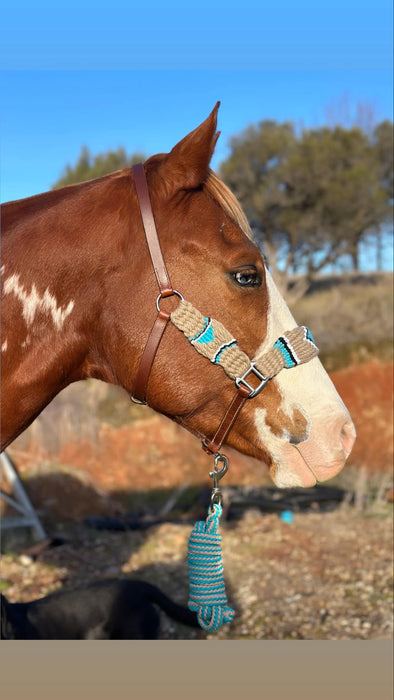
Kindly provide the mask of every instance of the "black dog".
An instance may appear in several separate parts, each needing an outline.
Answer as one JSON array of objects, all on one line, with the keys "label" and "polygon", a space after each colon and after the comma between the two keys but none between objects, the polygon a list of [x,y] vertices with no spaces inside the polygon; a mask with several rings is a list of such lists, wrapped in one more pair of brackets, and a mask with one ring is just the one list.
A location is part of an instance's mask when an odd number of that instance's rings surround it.
[{"label": "black dog", "polygon": [[199,627],[196,614],[184,607],[175,603],[155,586],[144,581],[116,579],[99,581],[82,588],[65,591],[56,592],[43,598],[26,603],[11,603],[1,594],[1,639],[157,639],[159,634],[160,620],[156,605],[174,620],[192,627]]}]

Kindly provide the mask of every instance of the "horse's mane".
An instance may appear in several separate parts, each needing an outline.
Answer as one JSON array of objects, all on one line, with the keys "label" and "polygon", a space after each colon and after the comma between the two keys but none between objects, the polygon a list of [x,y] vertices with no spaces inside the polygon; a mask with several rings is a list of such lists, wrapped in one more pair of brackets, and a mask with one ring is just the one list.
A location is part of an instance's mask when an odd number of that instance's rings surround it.
[{"label": "horse's mane", "polygon": [[204,184],[204,188],[209,195],[221,206],[226,213],[241,229],[250,240],[253,240],[253,234],[247,219],[237,199],[227,186],[219,179],[213,171],[210,171],[209,175]]}]

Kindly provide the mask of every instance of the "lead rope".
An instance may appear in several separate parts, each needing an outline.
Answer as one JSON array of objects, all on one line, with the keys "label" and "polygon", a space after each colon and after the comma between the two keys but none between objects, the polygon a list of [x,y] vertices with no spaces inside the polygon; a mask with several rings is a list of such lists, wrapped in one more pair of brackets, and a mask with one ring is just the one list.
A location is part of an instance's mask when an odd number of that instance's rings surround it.
[{"label": "lead rope", "polygon": [[[228,604],[224,581],[221,544],[221,536],[218,531],[220,518],[222,513],[221,492],[218,482],[226,472],[228,468],[228,461],[226,456],[218,454],[215,458],[215,469],[209,474],[214,481],[214,485],[211,496],[211,501],[206,520],[197,522],[190,536],[188,546],[189,584],[190,589],[188,606],[190,610],[197,612],[198,621],[201,627],[207,631],[219,630],[222,624],[231,622],[234,616],[234,611]],[[217,467],[219,462],[223,462],[223,467],[219,471]]]}]

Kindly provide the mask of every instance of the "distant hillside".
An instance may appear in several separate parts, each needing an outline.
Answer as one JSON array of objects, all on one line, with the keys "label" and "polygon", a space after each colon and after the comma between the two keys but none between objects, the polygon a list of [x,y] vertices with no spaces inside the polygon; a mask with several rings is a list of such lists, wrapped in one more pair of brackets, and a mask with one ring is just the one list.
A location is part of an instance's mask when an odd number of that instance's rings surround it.
[{"label": "distant hillside", "polygon": [[292,312],[299,324],[307,325],[311,330],[321,351],[321,357],[327,368],[332,370],[374,358],[387,361],[393,358],[393,273],[380,273],[362,274],[354,274],[323,276],[319,277],[305,296],[291,307]]}]

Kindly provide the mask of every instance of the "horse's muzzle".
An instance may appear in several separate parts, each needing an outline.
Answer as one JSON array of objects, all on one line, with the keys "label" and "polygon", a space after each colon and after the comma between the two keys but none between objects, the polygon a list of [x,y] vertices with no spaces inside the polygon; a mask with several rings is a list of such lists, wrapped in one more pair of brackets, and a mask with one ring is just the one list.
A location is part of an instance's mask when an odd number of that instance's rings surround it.
[{"label": "horse's muzzle", "polygon": [[295,445],[285,444],[280,452],[276,451],[275,460],[270,469],[271,477],[276,485],[283,488],[300,487],[312,487],[318,482],[322,482],[332,478],[343,468],[355,442],[356,432],[350,417],[346,415],[336,419],[332,426],[328,420],[324,429],[315,424],[312,428],[308,439]]}]

